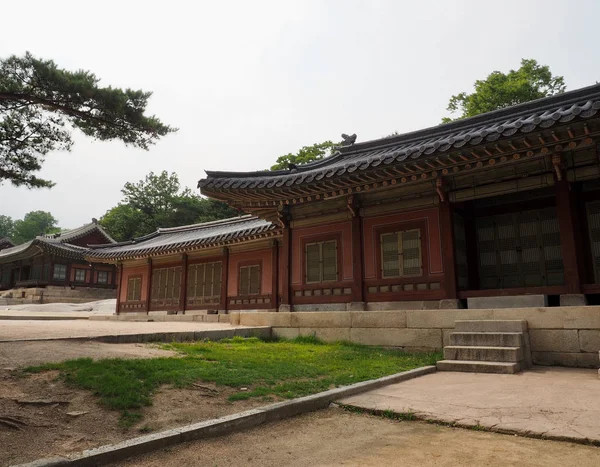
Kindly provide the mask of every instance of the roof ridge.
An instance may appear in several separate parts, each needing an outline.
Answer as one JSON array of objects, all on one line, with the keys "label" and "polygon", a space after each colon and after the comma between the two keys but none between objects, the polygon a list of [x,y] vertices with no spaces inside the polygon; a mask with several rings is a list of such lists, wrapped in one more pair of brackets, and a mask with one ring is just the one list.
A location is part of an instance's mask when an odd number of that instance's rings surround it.
[{"label": "roof ridge", "polygon": [[259,219],[258,217],[251,214],[247,214],[245,215],[236,217],[217,220],[200,223],[181,226],[176,227],[162,228],[157,229],[156,233],[160,234],[165,233],[179,232],[184,231],[200,229],[206,227],[210,227],[217,226],[234,224],[238,222],[248,220],[255,219]]}]

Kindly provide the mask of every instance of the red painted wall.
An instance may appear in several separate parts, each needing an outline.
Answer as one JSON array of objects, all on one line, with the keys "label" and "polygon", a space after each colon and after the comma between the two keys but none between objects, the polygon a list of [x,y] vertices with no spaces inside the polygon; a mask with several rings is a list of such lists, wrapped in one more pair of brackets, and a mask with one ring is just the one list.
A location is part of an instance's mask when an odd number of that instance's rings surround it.
[{"label": "red painted wall", "polygon": [[443,267],[441,245],[440,223],[438,207],[407,212],[391,215],[385,215],[374,217],[363,218],[364,265],[364,271],[365,279],[373,279],[377,277],[377,266],[376,257],[379,253],[377,249],[376,229],[387,225],[407,223],[418,221],[425,221],[427,228],[426,236],[428,240],[429,262],[429,273],[432,275],[443,274]]},{"label": "red painted wall", "polygon": [[292,269],[291,276],[291,281],[292,285],[301,285],[303,281],[304,271],[302,271],[302,255],[304,254],[302,246],[304,240],[310,241],[311,237],[318,241],[318,237],[330,234],[340,234],[342,239],[341,241],[342,245],[338,245],[342,256],[342,263],[340,280],[353,280],[353,267],[351,229],[351,220],[331,224],[300,228],[292,228],[292,236],[291,265]]},{"label": "red painted wall", "polygon": [[109,243],[103,235],[97,232],[93,232],[74,241],[67,242],[75,245],[86,247],[88,245],[100,244],[104,244]]},{"label": "red painted wall", "polygon": [[127,300],[127,286],[128,278],[132,276],[142,276],[141,293],[141,301],[146,301],[148,297],[147,296],[147,286],[148,282],[147,271],[147,266],[139,266],[131,268],[123,267],[123,274],[121,278],[120,299],[121,303],[125,303]]},{"label": "red painted wall", "polygon": [[227,294],[229,297],[238,295],[238,271],[240,264],[249,265],[253,262],[258,263],[262,261],[261,266],[261,288],[260,295],[272,294],[272,248],[264,249],[238,253],[230,253],[229,257],[228,276],[228,287]]}]

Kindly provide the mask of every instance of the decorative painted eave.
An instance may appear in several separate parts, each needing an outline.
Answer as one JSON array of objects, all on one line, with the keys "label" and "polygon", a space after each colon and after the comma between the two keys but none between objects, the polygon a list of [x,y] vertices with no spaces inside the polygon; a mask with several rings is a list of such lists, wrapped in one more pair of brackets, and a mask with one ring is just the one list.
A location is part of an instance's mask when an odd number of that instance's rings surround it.
[{"label": "decorative painted eave", "polygon": [[250,215],[240,217],[204,223],[172,228],[163,228],[146,236],[127,242],[105,245],[96,245],[85,252],[85,259],[94,262],[114,262],[191,252],[206,249],[229,246],[238,243],[270,238],[275,238],[281,235],[282,230],[277,225]]},{"label": "decorative painted eave", "polygon": [[293,204],[346,195],[397,184],[431,180],[447,175],[559,152],[592,145],[600,132],[600,120],[598,114],[600,107],[600,84],[511,107],[455,122],[401,135],[345,146],[331,157],[288,170],[252,172],[248,173],[207,171],[207,177],[197,183],[202,193],[246,210],[258,213],[274,206],[285,204]]}]

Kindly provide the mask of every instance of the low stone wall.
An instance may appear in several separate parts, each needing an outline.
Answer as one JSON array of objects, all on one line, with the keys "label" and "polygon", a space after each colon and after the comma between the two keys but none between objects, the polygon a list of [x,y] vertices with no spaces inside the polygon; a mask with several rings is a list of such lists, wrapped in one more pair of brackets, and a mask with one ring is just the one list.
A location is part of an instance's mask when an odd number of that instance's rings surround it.
[{"label": "low stone wall", "polygon": [[116,298],[116,289],[105,288],[79,287],[72,288],[69,286],[49,286],[45,287],[19,288],[10,289],[2,292],[1,297],[8,305],[29,304],[62,303],[86,303],[86,302]]},{"label": "low stone wall", "polygon": [[449,335],[453,331],[456,320],[527,320],[530,335],[533,364],[596,368],[599,366],[600,336],[600,306],[576,307],[513,308],[509,309],[460,309],[372,311],[270,313],[266,312],[230,312],[231,324],[250,326],[272,326],[274,336],[293,338],[299,335],[313,335],[325,341],[343,340],[362,344],[398,347],[408,351],[438,351],[449,344]]}]

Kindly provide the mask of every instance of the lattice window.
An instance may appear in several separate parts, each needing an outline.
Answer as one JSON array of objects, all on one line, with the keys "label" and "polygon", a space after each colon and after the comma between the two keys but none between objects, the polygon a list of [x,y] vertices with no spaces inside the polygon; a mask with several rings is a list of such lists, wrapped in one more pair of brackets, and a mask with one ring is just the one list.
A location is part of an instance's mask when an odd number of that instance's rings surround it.
[{"label": "lattice window", "polygon": [[457,283],[460,290],[465,290],[469,288],[468,266],[467,247],[464,218],[455,212],[453,216],[454,226],[454,235],[456,259],[456,265]]},{"label": "lattice window", "polygon": [[66,280],[66,276],[67,266],[65,265],[59,264],[55,264],[53,270],[53,280],[58,281],[62,281]]},{"label": "lattice window", "polygon": [[127,285],[127,302],[134,301],[141,301],[141,285],[142,281],[141,277],[129,277]]},{"label": "lattice window", "polygon": [[338,280],[338,265],[337,242],[335,239],[326,241],[311,243],[305,245],[306,268],[305,275],[305,283],[317,283]]},{"label": "lattice window", "polygon": [[555,208],[547,208],[542,210],[505,214],[477,219],[476,224],[480,282],[480,289],[527,287],[564,284],[564,270],[562,260],[559,226]]},{"label": "lattice window", "polygon": [[259,265],[252,265],[250,266],[241,266],[239,269],[239,295],[253,295],[260,294],[260,278],[261,273]]},{"label": "lattice window", "polygon": [[394,232],[382,234],[380,238],[381,246],[381,278],[412,277],[420,276],[423,274],[422,265],[421,238],[420,229],[413,229],[411,230]]},{"label": "lattice window", "polygon": [[594,272],[595,280],[596,284],[600,282],[600,202],[596,201],[597,202],[589,202],[586,206],[589,229],[589,233]]},{"label": "lattice window", "polygon": [[209,263],[193,264],[188,267],[187,286],[187,301],[189,305],[212,304],[220,304],[221,296],[222,268],[222,262],[213,262]]},{"label": "lattice window", "polygon": [[75,281],[78,282],[85,282],[86,280],[86,270],[84,269],[75,269]]},{"label": "lattice window", "polygon": [[181,267],[173,267],[169,268],[164,268],[154,269],[152,272],[151,295],[152,304],[159,306],[170,306],[177,305],[179,302],[181,283]]},{"label": "lattice window", "polygon": [[97,276],[97,283],[100,284],[108,284],[108,272],[106,271],[98,271]]}]

